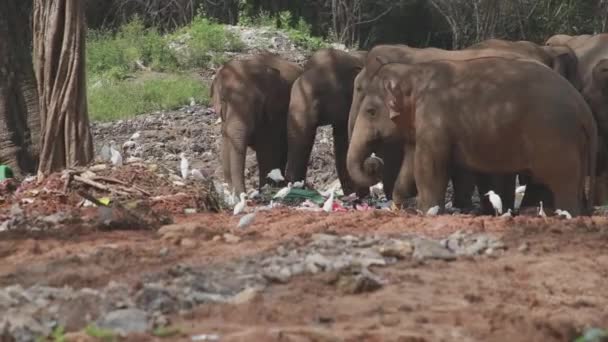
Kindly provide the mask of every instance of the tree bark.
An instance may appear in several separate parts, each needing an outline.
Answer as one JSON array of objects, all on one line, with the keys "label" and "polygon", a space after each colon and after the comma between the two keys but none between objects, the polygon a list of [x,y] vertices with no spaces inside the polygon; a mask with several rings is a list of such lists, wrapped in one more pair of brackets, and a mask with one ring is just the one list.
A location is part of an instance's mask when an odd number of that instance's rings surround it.
[{"label": "tree bark", "polygon": [[90,162],[93,157],[93,143],[89,125],[86,90],[85,51],[86,28],[85,21],[84,2],[80,0],[35,0],[33,14],[35,70],[40,98],[41,127],[42,133],[40,163],[38,171],[40,176],[69,167],[81,166]]},{"label": "tree bark", "polygon": [[38,162],[40,121],[38,106],[38,98],[32,63],[32,57],[28,47],[32,40],[30,29],[23,29],[28,27],[31,3],[26,0],[5,0],[0,2],[0,163],[9,165],[18,176],[28,173],[34,173]]}]

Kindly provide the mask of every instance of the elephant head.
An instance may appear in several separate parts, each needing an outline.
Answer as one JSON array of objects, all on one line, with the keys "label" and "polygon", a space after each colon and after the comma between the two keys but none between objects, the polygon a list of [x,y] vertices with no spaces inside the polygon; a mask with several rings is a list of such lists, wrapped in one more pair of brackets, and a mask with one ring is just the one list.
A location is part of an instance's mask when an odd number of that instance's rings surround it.
[{"label": "elephant head", "polygon": [[[353,127],[347,158],[347,168],[354,182],[361,186],[371,186],[376,181],[376,177],[369,171],[370,167],[366,164],[371,153],[382,144],[398,143],[404,141],[413,143],[415,134],[415,102],[413,82],[408,81],[409,78],[407,72],[396,75],[390,75],[387,67],[383,66],[373,78],[365,81],[369,81],[365,89],[365,96],[361,98]],[[409,70],[408,67],[401,70]]]},{"label": "elephant head", "polygon": [[553,59],[552,67],[554,71],[566,78],[578,91],[582,90],[582,85],[583,83],[580,76],[578,68],[578,59],[574,51],[570,47],[563,45],[558,45],[554,46],[543,46],[542,49],[546,51]]}]

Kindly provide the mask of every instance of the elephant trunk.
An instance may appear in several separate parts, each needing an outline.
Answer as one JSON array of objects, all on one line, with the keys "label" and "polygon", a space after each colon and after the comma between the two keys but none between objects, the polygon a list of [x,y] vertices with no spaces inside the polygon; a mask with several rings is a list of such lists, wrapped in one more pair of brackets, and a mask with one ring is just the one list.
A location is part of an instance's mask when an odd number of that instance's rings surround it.
[{"label": "elephant trunk", "polygon": [[369,161],[369,157],[373,150],[373,145],[371,139],[367,139],[368,135],[359,133],[365,133],[357,128],[357,124],[355,124],[351,141],[350,142],[347,155],[347,170],[355,184],[360,187],[369,187],[376,183],[378,179],[378,175],[367,172],[365,171],[370,169],[365,164]]}]

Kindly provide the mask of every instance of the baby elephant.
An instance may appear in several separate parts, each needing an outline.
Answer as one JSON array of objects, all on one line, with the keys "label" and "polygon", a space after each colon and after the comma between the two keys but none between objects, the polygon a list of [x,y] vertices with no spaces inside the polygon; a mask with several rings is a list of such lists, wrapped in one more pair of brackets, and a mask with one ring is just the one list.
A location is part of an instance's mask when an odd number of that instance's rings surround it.
[{"label": "baby elephant", "polygon": [[[490,174],[506,174],[524,172],[530,175],[535,183],[546,185],[553,195],[555,207],[576,214],[581,214],[585,200],[585,180],[590,175],[590,199],[594,188],[597,144],[597,128],[591,112],[583,98],[567,80],[537,62],[521,60],[510,60],[498,57],[489,57],[462,61],[438,61],[409,65],[394,63],[384,64],[370,83],[367,95],[361,104],[348,153],[348,171],[357,183],[370,183],[362,165],[369,154],[370,141],[403,139],[410,153],[406,153],[399,177],[413,171],[418,191],[418,207],[424,212],[434,206],[443,204],[451,166],[456,165],[478,172]],[[403,189],[396,188],[392,199],[398,204],[402,199]]]},{"label": "baby elephant", "polygon": [[251,147],[256,153],[259,171],[259,183],[260,187],[266,183],[266,174],[276,167],[284,172],[287,151],[286,122],[291,86],[302,71],[298,65],[284,60],[273,54],[264,53],[242,60],[234,60],[226,63],[218,70],[211,86],[211,97],[215,111],[220,115],[222,122],[222,164],[226,181],[237,194],[245,191],[244,172],[247,147]]}]

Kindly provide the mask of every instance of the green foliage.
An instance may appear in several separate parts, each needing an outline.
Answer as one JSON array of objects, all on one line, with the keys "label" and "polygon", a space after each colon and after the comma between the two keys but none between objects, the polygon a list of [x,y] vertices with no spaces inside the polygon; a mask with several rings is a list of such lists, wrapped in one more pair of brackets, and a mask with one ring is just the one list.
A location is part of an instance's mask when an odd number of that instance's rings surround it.
[{"label": "green foliage", "polygon": [[155,336],[161,338],[167,338],[176,336],[181,334],[181,330],[179,328],[173,327],[156,327],[152,333]]},{"label": "green foliage", "polygon": [[98,327],[94,325],[89,325],[85,328],[85,332],[88,336],[96,338],[101,340],[105,342],[113,342],[118,340],[117,335],[112,331],[107,329],[103,329]]},{"label": "green foliage", "polygon": [[167,71],[186,70],[193,67],[206,67],[210,64],[216,64],[222,60],[216,56],[227,51],[240,51],[244,45],[235,34],[227,30],[221,25],[199,16],[195,17],[191,23],[174,34],[168,35],[163,35],[153,28],[146,28],[141,20],[136,16],[130,22],[119,28],[117,32],[90,30],[87,45],[87,64],[89,73],[119,80],[123,79],[131,73],[144,69],[149,69],[153,71]]},{"label": "green foliage", "polygon": [[47,337],[40,337],[36,339],[36,341],[41,342],[49,341],[52,342],[64,342],[66,341],[65,336],[65,331],[63,326],[56,326],[51,333],[51,335]]},{"label": "green foliage", "polygon": [[142,75],[140,79],[132,80],[120,80],[104,78],[94,78],[89,81],[88,91],[89,107],[89,115],[92,120],[106,121],[131,117],[143,113],[159,110],[173,109],[189,103],[192,97],[198,103],[208,103],[208,88],[198,80],[189,76],[179,74],[170,76],[162,75],[147,76]]},{"label": "green foliage", "polygon": [[[311,31],[311,27],[303,18],[299,18],[295,26],[287,29],[286,32],[289,38],[297,45],[304,48],[312,51],[320,49],[328,46],[329,45],[320,38],[312,36]],[[285,18],[286,19],[290,19],[290,16]],[[284,22],[288,22],[287,20]]]}]

